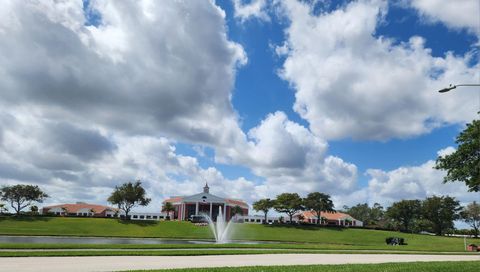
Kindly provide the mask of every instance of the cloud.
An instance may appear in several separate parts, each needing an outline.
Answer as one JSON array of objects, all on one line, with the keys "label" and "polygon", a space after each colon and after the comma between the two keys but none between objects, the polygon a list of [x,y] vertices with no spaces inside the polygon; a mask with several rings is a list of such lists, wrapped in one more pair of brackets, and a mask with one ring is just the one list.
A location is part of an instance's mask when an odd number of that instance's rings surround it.
[{"label": "cloud", "polygon": [[176,141],[218,148],[225,154],[233,154],[247,145],[246,136],[240,129],[237,116],[231,104],[231,97],[237,69],[248,61],[242,46],[227,39],[224,12],[211,1],[182,2],[128,1],[12,1],[6,0],[0,12],[0,152],[0,184],[31,183],[41,185],[52,197],[49,202],[71,202],[77,200],[105,203],[106,198],[115,185],[138,178],[144,181],[158,209],[161,201],[170,194],[198,192],[205,179],[219,184],[218,188],[242,188],[251,185],[246,179],[228,180],[215,168],[201,168],[195,158],[176,154],[174,146]]},{"label": "cloud", "polygon": [[245,63],[247,58],[241,46],[227,39],[223,11],[209,1],[155,3],[151,1],[91,1],[89,9],[96,11],[101,19],[99,25],[89,25],[84,13],[82,1],[8,1],[2,9],[7,15],[0,19],[1,96],[0,105],[14,111],[26,106],[40,118],[57,119],[67,119],[81,127],[93,124],[106,129],[131,135],[161,135],[208,145],[224,145],[244,140],[244,136],[238,126],[237,117],[230,102],[232,88],[235,78],[236,68]]},{"label": "cloud", "polygon": [[480,3],[475,0],[447,1],[436,0],[409,0],[406,4],[416,9],[420,15],[424,16],[428,21],[435,22],[441,22],[451,29],[467,29],[473,33],[480,34],[480,20],[479,16],[480,12]]},{"label": "cloud", "polygon": [[430,49],[425,47],[425,40],[418,36],[411,37],[408,42],[397,44],[387,37],[376,37],[376,28],[388,11],[386,1],[354,1],[330,12],[323,12],[317,15],[313,14],[311,6],[304,2],[291,0],[280,2],[284,15],[291,21],[290,26],[285,30],[286,42],[276,50],[286,57],[279,75],[290,83],[295,92],[294,110],[307,120],[313,133],[325,139],[339,139],[344,138],[386,140],[392,138],[406,138],[424,134],[445,124],[469,122],[474,118],[476,113],[475,96],[474,92],[458,92],[441,96],[435,91],[451,83],[471,82],[478,78],[480,69],[477,62],[474,68],[468,64],[474,59],[474,53],[470,52],[463,56],[458,56],[451,52],[447,52],[444,57],[433,57]]},{"label": "cloud", "polygon": [[260,20],[269,22],[270,18],[266,10],[268,4],[267,0],[252,0],[248,3],[246,3],[242,0],[232,0],[234,7],[234,17],[241,20],[241,23],[251,19],[255,18]]},{"label": "cloud", "polygon": [[340,194],[352,192],[357,189],[357,169],[355,165],[345,162],[340,158],[327,155],[327,143],[315,135],[307,128],[289,120],[284,112],[276,112],[269,115],[257,126],[248,131],[249,143],[249,148],[233,157],[233,162],[248,166],[255,175],[264,178],[264,182],[256,186],[256,192],[259,197],[274,197],[278,194],[286,192],[297,192],[303,195],[313,191],[320,191],[332,194]]},{"label": "cloud", "polygon": [[473,202],[477,197],[477,193],[468,192],[468,187],[461,183],[443,183],[444,172],[439,170],[434,169],[435,164],[435,160],[430,160],[418,166],[405,166],[389,171],[385,171],[377,169],[369,169],[366,173],[370,178],[368,185],[368,202],[377,202],[388,205],[395,201],[403,199],[423,199],[435,195],[449,195],[457,198],[463,203]]}]

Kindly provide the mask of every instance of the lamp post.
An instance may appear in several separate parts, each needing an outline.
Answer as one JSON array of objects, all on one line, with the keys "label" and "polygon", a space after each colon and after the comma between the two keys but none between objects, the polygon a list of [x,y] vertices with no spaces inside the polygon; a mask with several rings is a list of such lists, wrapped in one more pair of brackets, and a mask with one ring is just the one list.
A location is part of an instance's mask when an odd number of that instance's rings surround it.
[{"label": "lamp post", "polygon": [[[454,85],[450,84],[450,86],[442,89],[438,90],[439,93],[445,93],[457,88],[458,87],[480,87],[480,84],[460,84]],[[479,97],[479,103],[480,101],[480,95]],[[480,116],[480,111],[478,113]]]},{"label": "lamp post", "polygon": [[458,87],[469,87],[480,86],[480,84],[460,84],[454,85],[450,84],[450,86],[446,88],[444,88],[438,91],[439,93],[443,93],[448,92],[452,90],[457,88]]}]

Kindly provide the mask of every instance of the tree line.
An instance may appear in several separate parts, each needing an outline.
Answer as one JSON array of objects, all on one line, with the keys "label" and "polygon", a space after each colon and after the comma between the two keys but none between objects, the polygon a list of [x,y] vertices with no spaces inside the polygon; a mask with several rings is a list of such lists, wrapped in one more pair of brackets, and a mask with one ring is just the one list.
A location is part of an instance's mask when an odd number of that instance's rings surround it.
[{"label": "tree line", "polygon": [[402,200],[394,203],[386,209],[376,202],[371,207],[366,203],[350,207],[344,207],[343,211],[349,214],[353,217],[364,222],[365,227],[395,230],[406,232],[418,233],[424,231],[442,235],[450,231],[454,230],[454,220],[461,220],[468,224],[472,229],[472,234],[477,238],[479,234],[480,220],[480,204],[473,202],[464,207],[460,206],[459,202],[454,197],[446,196],[432,196],[422,200],[417,199],[407,200]]},{"label": "tree line", "polygon": [[296,193],[284,193],[277,196],[276,199],[262,199],[253,203],[253,209],[257,211],[263,211],[265,219],[264,222],[267,223],[267,214],[272,208],[279,213],[284,213],[288,215],[291,223],[293,223],[293,216],[301,211],[308,210],[315,212],[317,219],[317,224],[319,224],[321,220],[321,212],[335,212],[333,202],[331,199],[330,195],[319,192],[308,193],[307,198],[302,198]]},{"label": "tree line", "polygon": [[[41,203],[50,196],[44,192],[36,185],[30,185],[16,184],[18,185],[3,186],[0,190],[0,199],[10,204],[10,207],[14,209],[16,216],[20,215],[23,209],[30,206],[30,214],[38,214],[38,207],[32,204],[36,202]],[[123,211],[125,215],[124,219],[129,219],[129,212],[136,206],[146,206],[150,203],[151,199],[146,197],[146,191],[142,186],[140,181],[128,182],[116,187],[108,198],[107,201],[112,204],[117,206],[119,210]],[[7,209],[5,204],[0,203],[0,214],[6,213]]]},{"label": "tree line", "polygon": [[[417,199],[396,201],[386,209],[376,202],[372,207],[365,203],[350,207],[344,206],[342,211],[363,222],[365,227],[386,229],[417,233],[426,231],[441,235],[454,229],[454,220],[462,220],[469,224],[475,237],[479,236],[480,222],[480,205],[476,201],[462,208],[455,198],[448,196],[433,196],[422,200]],[[304,199],[296,193],[284,193],[279,195],[274,199],[261,199],[253,203],[253,209],[264,213],[265,218],[264,222],[267,222],[267,214],[271,209],[287,215],[293,224],[293,216],[301,211],[312,211],[317,217],[317,224],[321,224],[321,212],[336,212],[330,195],[319,192],[308,193]],[[49,195],[44,192],[36,185],[20,185],[3,186],[0,190],[0,199],[10,204],[18,217],[23,209],[30,206],[30,214],[38,213],[38,207],[32,204],[36,202],[42,203]],[[128,220],[130,211],[136,206],[147,206],[152,199],[146,197],[146,192],[139,181],[135,182],[128,182],[116,187],[107,200],[124,212],[124,218]],[[167,203],[162,209],[168,213],[173,210],[173,206]],[[0,204],[0,213],[6,212],[5,204]],[[241,207],[235,207],[232,212],[241,214]]]}]

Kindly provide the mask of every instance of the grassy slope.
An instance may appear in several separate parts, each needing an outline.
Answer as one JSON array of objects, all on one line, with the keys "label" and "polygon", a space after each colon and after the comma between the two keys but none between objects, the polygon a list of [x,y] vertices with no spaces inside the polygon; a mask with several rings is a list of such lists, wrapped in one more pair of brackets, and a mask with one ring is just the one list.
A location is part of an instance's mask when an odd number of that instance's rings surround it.
[{"label": "grassy slope", "polygon": [[[305,227],[279,226],[248,224],[239,224],[235,226],[234,239],[283,241],[296,242],[321,243],[320,248],[343,249],[384,249],[407,250],[448,251],[463,251],[463,239],[447,237],[435,237],[424,235],[416,235],[393,232],[357,229],[348,229]],[[7,218],[0,218],[0,235],[50,235],[83,236],[142,237],[160,237],[167,238],[208,239],[212,237],[208,227],[199,227],[187,222],[120,222],[116,220],[108,219],[76,218],[67,218],[53,217],[51,218],[25,218],[21,219]],[[384,241],[387,236],[400,236],[405,238],[408,245],[399,247],[386,246]]]},{"label": "grassy slope", "polygon": [[364,264],[342,265],[331,265],[287,266],[272,266],[254,267],[232,268],[216,268],[192,269],[156,270],[161,271],[189,272],[193,271],[198,272],[233,272],[231,271],[240,272],[311,272],[315,271],[324,272],[409,272],[413,271],[418,272],[435,272],[439,271],[446,272],[455,272],[474,271],[478,270],[479,262],[428,262],[424,263],[401,263],[379,264]]}]

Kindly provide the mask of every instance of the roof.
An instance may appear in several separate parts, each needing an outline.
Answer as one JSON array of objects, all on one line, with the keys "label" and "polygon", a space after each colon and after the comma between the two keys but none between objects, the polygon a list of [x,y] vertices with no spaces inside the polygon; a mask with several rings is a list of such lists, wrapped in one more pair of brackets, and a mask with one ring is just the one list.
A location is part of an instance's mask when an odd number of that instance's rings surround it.
[{"label": "roof", "polygon": [[193,201],[197,201],[201,202],[204,196],[208,203],[210,201],[217,202],[225,202],[231,206],[240,206],[240,207],[248,209],[249,207],[247,203],[241,200],[235,199],[229,199],[223,198],[207,193],[201,193],[190,196],[173,196],[169,198],[164,200],[163,203],[169,202],[174,203],[178,203],[183,201],[188,202]]},{"label": "roof", "polygon": [[[331,213],[325,212],[321,212],[320,216],[327,219],[328,220],[338,220],[348,219],[357,220],[348,214],[340,212],[335,212]],[[317,213],[313,211],[302,211],[304,212],[299,213],[303,215],[305,219],[317,219]]]},{"label": "roof", "polygon": [[228,204],[237,205],[241,207],[248,208],[248,204],[245,202],[240,200],[232,199],[225,199]]},{"label": "roof", "polygon": [[85,209],[91,209],[96,213],[101,213],[105,211],[106,210],[110,210],[115,211],[118,209],[107,206],[93,204],[83,203],[80,203],[76,204],[63,204],[51,206],[44,207],[43,209],[47,209],[60,208],[65,208],[67,211],[67,213],[75,213],[80,210]]},{"label": "roof", "polygon": [[174,203],[182,201],[184,197],[180,196],[175,196],[177,197],[171,197],[163,201],[163,203],[169,202]]}]

